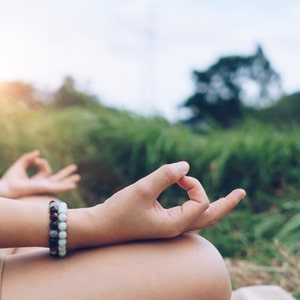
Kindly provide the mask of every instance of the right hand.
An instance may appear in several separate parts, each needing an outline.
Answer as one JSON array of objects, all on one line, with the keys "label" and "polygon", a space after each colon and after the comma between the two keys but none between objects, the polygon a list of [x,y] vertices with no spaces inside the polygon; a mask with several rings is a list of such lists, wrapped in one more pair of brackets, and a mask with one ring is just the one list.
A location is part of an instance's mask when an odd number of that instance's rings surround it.
[{"label": "right hand", "polygon": [[[189,165],[185,162],[178,162],[161,167],[149,175],[139,180],[135,183],[125,188],[112,196],[101,205],[105,212],[105,219],[110,224],[107,228],[107,238],[112,242],[117,242],[133,240],[164,238],[174,237],[189,231],[203,228],[211,225],[228,214],[239,202],[245,195],[244,191],[240,189],[235,190],[225,197],[220,199],[214,203],[210,204],[204,189],[198,180],[192,177],[186,176],[189,170]],[[176,183],[187,192],[189,199],[180,206],[164,209],[156,199],[166,188]]]}]

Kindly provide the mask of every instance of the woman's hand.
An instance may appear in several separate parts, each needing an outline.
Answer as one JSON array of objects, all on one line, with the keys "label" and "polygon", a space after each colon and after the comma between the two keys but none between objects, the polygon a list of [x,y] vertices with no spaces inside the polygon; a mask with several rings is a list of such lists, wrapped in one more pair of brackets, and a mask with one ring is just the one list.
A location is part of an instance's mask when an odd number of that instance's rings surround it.
[{"label": "woman's hand", "polygon": [[242,189],[236,189],[231,191],[228,195],[217,200],[211,203],[205,212],[194,222],[189,226],[188,231],[195,230],[199,230],[214,225],[236,207],[241,200],[246,196],[246,192]]},{"label": "woman's hand", "polygon": [[[199,181],[192,177],[186,176],[189,170],[189,165],[185,162],[181,162],[163,166],[152,173],[115,194],[98,207],[102,210],[101,231],[106,233],[104,239],[105,243],[121,242],[131,240],[162,238],[174,237],[188,231],[200,229],[212,225],[231,211],[245,195],[245,191],[241,189],[234,190],[229,195],[210,204],[206,194]],[[188,200],[180,206],[164,209],[156,199],[166,188],[176,183],[187,192]]]},{"label": "woman's hand", "polygon": [[[80,179],[79,175],[75,173],[77,169],[76,165],[69,165],[53,175],[48,160],[39,157],[39,151],[32,151],[21,156],[7,171],[2,177],[0,181],[0,196],[8,198],[14,198],[14,199],[27,196],[42,194],[59,194],[74,189]],[[28,177],[27,170],[31,165],[35,166],[38,170],[36,174],[31,177]]]}]

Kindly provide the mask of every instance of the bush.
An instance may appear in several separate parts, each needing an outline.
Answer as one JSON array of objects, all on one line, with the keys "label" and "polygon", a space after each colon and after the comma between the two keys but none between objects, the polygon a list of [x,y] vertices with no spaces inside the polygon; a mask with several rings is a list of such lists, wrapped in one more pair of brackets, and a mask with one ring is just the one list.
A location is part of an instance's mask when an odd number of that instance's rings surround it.
[{"label": "bush", "polygon": [[[275,238],[290,246],[291,251],[295,250],[293,240],[299,239],[300,227],[299,220],[300,206],[298,201],[299,195],[300,161],[299,127],[277,130],[258,122],[249,122],[238,128],[199,135],[191,132],[183,126],[171,124],[161,117],[142,117],[132,113],[96,106],[92,109],[73,107],[59,111],[44,107],[32,109],[19,103],[15,104],[2,99],[0,117],[0,156],[0,172],[4,172],[15,159],[25,152],[35,149],[40,149],[43,156],[49,160],[55,171],[69,163],[77,162],[82,179],[77,191],[68,193],[63,197],[74,207],[94,204],[102,201],[116,191],[142,177],[163,164],[180,160],[187,160],[191,166],[191,175],[197,177],[203,184],[210,198],[215,199],[226,194],[235,187],[243,187],[247,192],[247,197],[235,211],[213,228],[206,229],[202,232],[227,256],[247,256],[255,246],[259,246],[262,260],[268,258],[273,251],[270,245]],[[160,200],[165,207],[180,204],[187,196],[174,186],[161,195]]]}]

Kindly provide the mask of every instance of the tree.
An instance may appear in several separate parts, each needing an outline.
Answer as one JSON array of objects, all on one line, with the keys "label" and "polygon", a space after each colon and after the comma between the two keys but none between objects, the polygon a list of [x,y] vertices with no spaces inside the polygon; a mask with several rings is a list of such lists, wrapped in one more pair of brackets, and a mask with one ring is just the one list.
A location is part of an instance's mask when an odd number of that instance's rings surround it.
[{"label": "tree", "polygon": [[27,83],[19,81],[9,81],[7,82],[1,82],[0,85],[0,98],[7,101],[12,101],[16,103],[20,103],[28,107],[35,108],[41,106],[42,104],[37,98],[38,93],[32,84]]},{"label": "tree", "polygon": [[251,90],[256,89],[257,93],[257,103],[266,104],[271,98],[274,90],[281,91],[280,75],[275,71],[266,57],[261,46],[257,46],[256,52],[252,55],[248,56],[230,56],[222,57],[214,64],[206,70],[202,71],[193,70],[193,74],[196,86],[196,92],[184,102],[183,107],[189,108],[192,113],[192,118],[186,121],[193,126],[198,122],[215,123],[224,127],[229,127],[238,119],[242,117],[246,100],[250,89],[248,85],[251,85]]},{"label": "tree", "polygon": [[60,108],[74,106],[80,106],[99,105],[99,102],[96,96],[92,95],[89,95],[78,90],[75,85],[75,81],[72,77],[68,76],[64,78],[64,80],[62,86],[53,94],[53,98],[51,102],[52,106]]}]

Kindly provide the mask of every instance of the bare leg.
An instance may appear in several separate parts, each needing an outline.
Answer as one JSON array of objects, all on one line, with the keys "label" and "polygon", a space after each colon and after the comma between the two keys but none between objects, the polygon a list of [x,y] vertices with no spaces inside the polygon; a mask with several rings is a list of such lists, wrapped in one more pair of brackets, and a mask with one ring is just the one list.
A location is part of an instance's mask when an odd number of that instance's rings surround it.
[{"label": "bare leg", "polygon": [[211,300],[230,300],[231,291],[230,280],[222,258],[213,246],[208,241],[194,234],[187,234],[174,239],[159,241],[150,241],[124,244],[79,251],[63,259],[57,259],[50,258],[45,250],[41,250],[26,254],[10,255],[6,257],[3,274],[2,295],[2,300],[19,299],[51,300],[66,299],[79,300],[107,299],[138,300],[159,299],[166,300],[170,299],[185,300],[200,299]]}]

